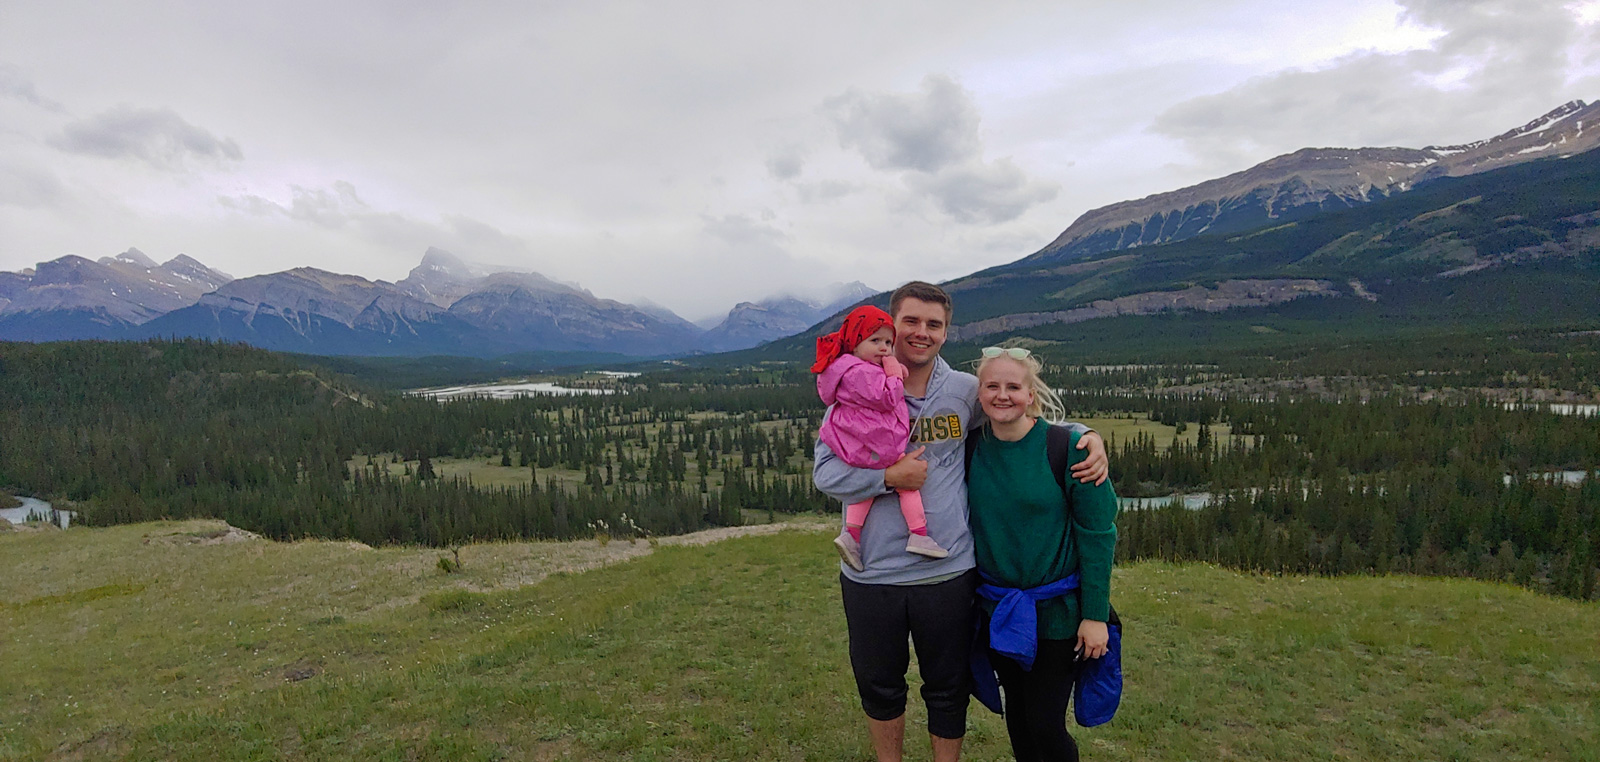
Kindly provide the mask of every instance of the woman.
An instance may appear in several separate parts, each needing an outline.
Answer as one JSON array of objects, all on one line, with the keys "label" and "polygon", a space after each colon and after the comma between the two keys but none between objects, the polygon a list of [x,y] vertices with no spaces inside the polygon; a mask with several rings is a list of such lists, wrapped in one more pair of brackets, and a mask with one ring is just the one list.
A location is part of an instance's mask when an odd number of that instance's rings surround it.
[{"label": "woman", "polygon": [[[1048,446],[1051,425],[1041,418],[1064,418],[1058,397],[1040,379],[1041,364],[1026,348],[986,348],[977,370],[979,400],[989,422],[977,432],[969,468],[969,501],[977,564],[990,586],[979,602],[992,617],[998,605],[1012,622],[1011,607],[1019,604],[1037,613],[1035,632],[1037,645],[990,642],[990,659],[1005,694],[1006,721],[1015,757],[1019,762],[1077,760],[1079,752],[1066,726],[1066,714],[1079,659],[1098,659],[1108,651],[1109,587],[1116,533],[1117,500],[1109,481],[1096,486],[1060,476],[1050,462]],[[1084,457],[1075,447],[1079,434],[1070,432],[1069,465]],[[1009,591],[1026,591],[1030,594],[1004,598]]]}]

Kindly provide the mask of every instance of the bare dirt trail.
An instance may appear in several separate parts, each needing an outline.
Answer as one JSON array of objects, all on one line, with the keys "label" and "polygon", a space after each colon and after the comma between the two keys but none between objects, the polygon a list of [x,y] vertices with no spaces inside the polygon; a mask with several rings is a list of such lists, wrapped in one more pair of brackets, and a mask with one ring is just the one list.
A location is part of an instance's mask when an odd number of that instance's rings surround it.
[{"label": "bare dirt trail", "polygon": [[[413,547],[368,549],[359,543],[331,543],[349,547],[351,560],[358,563],[364,557],[379,561],[379,566],[389,575],[419,581],[407,593],[376,604],[371,610],[386,610],[418,602],[424,593],[452,589],[474,592],[499,592],[536,584],[555,574],[576,574],[647,556],[658,546],[702,546],[734,538],[769,535],[787,531],[820,532],[836,527],[831,520],[807,517],[779,523],[708,529],[687,534],[650,539],[611,539],[603,543],[598,540],[497,542],[463,546],[460,550],[461,574],[444,574],[437,569],[440,556],[454,557],[450,549]],[[831,553],[832,547],[819,541],[818,553]]]}]

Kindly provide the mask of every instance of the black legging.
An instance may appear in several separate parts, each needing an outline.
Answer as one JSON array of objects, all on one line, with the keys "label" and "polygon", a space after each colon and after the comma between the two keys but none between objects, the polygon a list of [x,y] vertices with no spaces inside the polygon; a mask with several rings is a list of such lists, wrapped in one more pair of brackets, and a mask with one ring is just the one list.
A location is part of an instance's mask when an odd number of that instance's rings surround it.
[{"label": "black legging", "polygon": [[991,650],[990,659],[1004,692],[1005,719],[1016,762],[1077,762],[1079,758],[1076,743],[1067,730],[1066,715],[1073,688],[1076,665],[1074,658],[1075,640],[1040,640],[1032,670],[1026,673],[1011,659]]}]

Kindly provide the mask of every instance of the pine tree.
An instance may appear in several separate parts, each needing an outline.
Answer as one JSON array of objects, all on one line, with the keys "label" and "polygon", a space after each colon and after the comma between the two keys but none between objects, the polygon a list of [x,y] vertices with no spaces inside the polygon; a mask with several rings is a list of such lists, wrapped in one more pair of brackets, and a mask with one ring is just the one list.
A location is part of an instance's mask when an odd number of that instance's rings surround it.
[{"label": "pine tree", "polygon": [[419,481],[425,481],[432,480],[437,478],[431,460],[428,455],[424,453],[420,457],[420,461],[416,472],[416,476]]}]

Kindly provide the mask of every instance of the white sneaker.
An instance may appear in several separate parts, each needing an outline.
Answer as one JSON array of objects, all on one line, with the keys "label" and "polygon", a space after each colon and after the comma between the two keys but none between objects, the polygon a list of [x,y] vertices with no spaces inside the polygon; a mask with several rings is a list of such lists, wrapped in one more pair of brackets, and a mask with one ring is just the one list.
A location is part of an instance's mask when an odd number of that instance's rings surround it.
[{"label": "white sneaker", "polygon": [[946,558],[950,553],[928,535],[916,534],[910,534],[906,547],[906,552],[922,555],[931,558]]},{"label": "white sneaker", "polygon": [[860,556],[860,543],[847,531],[843,531],[835,538],[834,543],[843,562],[856,571],[864,571],[864,565]]}]

